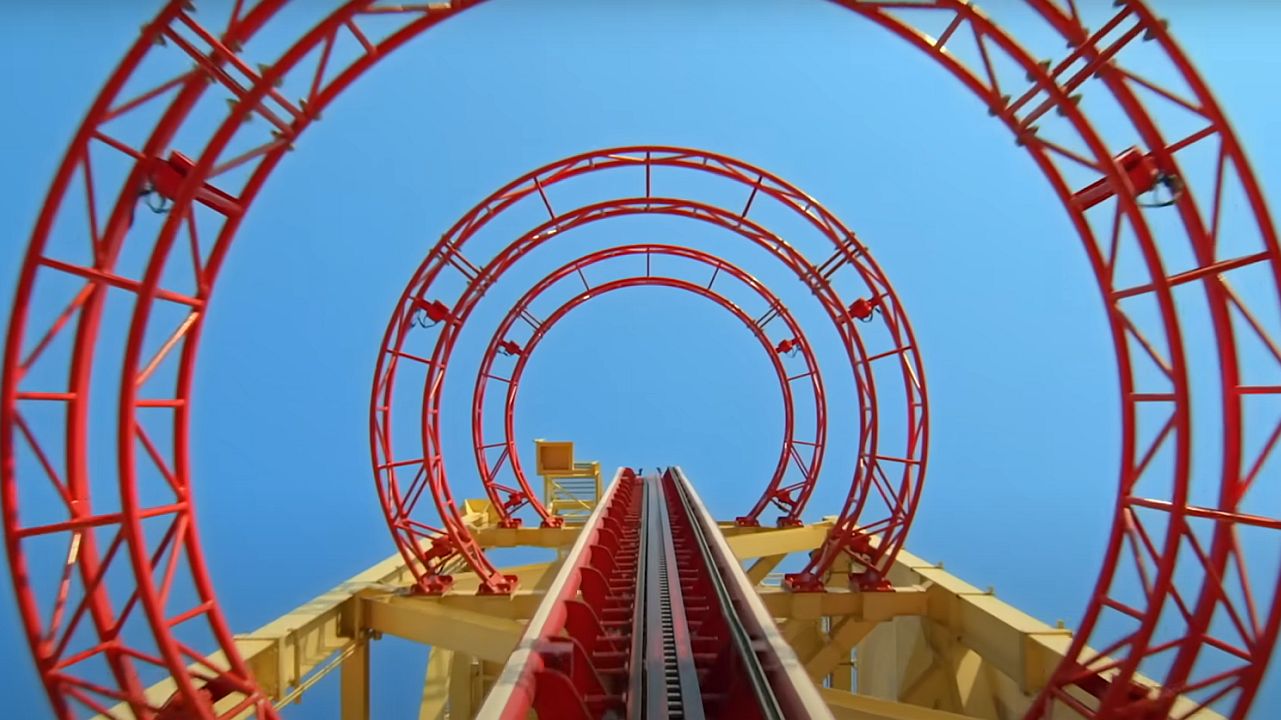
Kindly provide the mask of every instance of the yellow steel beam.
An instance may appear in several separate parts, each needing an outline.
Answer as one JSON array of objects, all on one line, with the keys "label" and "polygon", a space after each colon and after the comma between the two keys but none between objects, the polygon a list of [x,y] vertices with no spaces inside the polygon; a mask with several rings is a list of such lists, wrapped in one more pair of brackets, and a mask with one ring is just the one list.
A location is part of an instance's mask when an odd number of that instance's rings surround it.
[{"label": "yellow steel beam", "polygon": [[812,550],[820,545],[830,529],[832,524],[824,522],[794,528],[772,529],[758,528],[726,535],[722,526],[722,533],[733,555],[741,560]]},{"label": "yellow steel beam", "polygon": [[554,441],[543,439],[535,439],[536,474],[543,475],[572,472],[575,465],[573,447],[573,443],[569,441]]},{"label": "yellow steel beam", "polygon": [[[858,643],[861,658],[880,657],[878,663],[859,663],[859,687],[868,692],[888,691],[891,674],[894,697],[936,701],[981,717],[1022,705],[1042,689],[1072,641],[1070,630],[1049,626],[910,553],[901,552],[889,576],[898,590],[884,593],[859,592],[833,586],[823,593],[790,593],[776,587],[755,587],[767,614],[782,621],[779,629],[812,678],[832,674],[834,688],[822,692],[837,717],[926,719],[953,715],[840,691],[849,679],[838,676],[849,661],[849,643]],[[236,646],[264,693],[280,706],[295,701],[317,678],[341,666],[342,718],[368,716],[368,632],[384,632],[432,645],[420,716],[436,718],[447,710],[447,678],[456,673],[454,652],[465,653],[473,711],[485,688],[476,688],[475,660],[505,663],[560,570],[560,560],[506,569],[521,578],[520,589],[511,596],[478,596],[476,576],[459,572],[453,593],[440,597],[407,596],[395,591],[412,581],[400,555],[393,556],[253,632],[236,636]],[[830,520],[801,528],[743,528],[721,524],[724,545],[740,560],[753,560],[744,579],[755,586],[788,554],[817,548],[831,527]],[[467,523],[474,525],[481,544],[489,547],[530,546],[565,549],[579,540],[579,528],[492,528],[493,509],[486,501],[468,501],[464,506]],[[147,697],[158,706],[176,689],[170,678],[148,688]],[[1174,711],[1186,713],[1196,706],[1180,698]],[[225,658],[215,653],[206,662],[225,668]],[[117,706],[112,714],[130,718],[127,706]],[[833,627],[830,638],[823,630],[824,617]],[[1196,717],[1217,718],[1213,712],[1200,711]],[[231,705],[239,698],[232,696],[219,705]]]},{"label": "yellow steel beam", "polygon": [[855,644],[876,627],[878,621],[865,621],[850,616],[835,623],[823,646],[812,655],[804,659],[806,672],[815,682],[820,682],[829,675],[838,664],[849,661],[851,651]]},{"label": "yellow steel beam", "polygon": [[480,661],[477,665],[477,670],[475,681],[476,712],[479,712],[479,708],[486,698],[504,669],[505,664],[486,661]]},{"label": "yellow steel beam", "polygon": [[439,597],[420,597],[415,599],[424,603],[437,605],[447,610],[452,610],[476,612],[489,617],[523,621],[532,618],[545,594],[545,590],[536,588],[528,590],[519,590],[508,596],[499,596],[459,595],[451,594]]},{"label": "yellow steel beam", "polygon": [[782,636],[792,649],[798,659],[803,662],[807,658],[812,657],[821,649],[826,640],[822,631],[820,619],[795,619],[786,621],[778,627]]},{"label": "yellow steel beam", "polygon": [[474,529],[482,529],[493,526],[499,521],[499,517],[490,500],[482,498],[475,498],[463,500],[462,521]]},{"label": "yellow steel beam", "polygon": [[[816,683],[833,674],[833,686],[848,689],[852,683],[850,656],[852,647],[882,622],[895,617],[924,615],[928,609],[926,592],[921,588],[900,588],[894,592],[860,592],[834,587],[823,593],[791,593],[778,588],[757,588],[758,594],[773,617],[782,620],[781,632],[805,667],[806,672]],[[825,622],[833,626],[830,634],[823,631]]]},{"label": "yellow steel beam", "polygon": [[[282,705],[298,700],[305,688],[322,674],[341,667],[349,685],[353,705],[359,704],[358,668],[367,661],[367,625],[355,616],[362,604],[357,595],[362,592],[385,593],[390,589],[405,587],[412,578],[399,553],[388,558],[254,631],[236,636],[236,646],[259,685],[273,702]],[[440,598],[414,598],[428,603],[435,602],[445,608],[432,617],[448,617],[448,613],[460,606],[479,608],[509,622],[529,616],[541,596],[541,590],[555,573],[559,563],[551,562],[506,568],[505,572],[520,575],[527,595],[514,598],[473,596],[479,581],[471,574],[457,576],[454,593]],[[150,686],[145,693],[153,705],[159,705],[173,695],[177,686],[171,678]],[[122,704],[112,709],[114,717],[132,717],[130,709]],[[221,652],[207,657],[208,662],[218,667],[227,667]],[[463,642],[462,650],[472,650],[464,635],[451,642]],[[224,702],[229,706],[238,701],[239,696],[229,696]],[[337,655],[341,664],[333,662]]]},{"label": "yellow steel beam", "polygon": [[342,624],[346,636],[360,638],[344,653],[345,659],[340,660],[340,720],[368,720],[370,708],[370,650],[367,638],[369,634],[365,629],[360,606],[356,606],[353,610],[343,615]]},{"label": "yellow steel beam", "polygon": [[819,688],[820,694],[837,720],[970,720],[968,716],[847,692],[832,688]]},{"label": "yellow steel beam", "polygon": [[370,654],[368,641],[357,644],[349,657],[341,663],[340,678],[340,720],[368,720],[370,708]]},{"label": "yellow steel beam", "polygon": [[236,636],[236,644],[258,683],[274,699],[279,699],[306,674],[319,665],[331,654],[359,641],[358,625],[352,614],[356,607],[349,601],[356,593],[370,587],[405,584],[409,579],[408,570],[398,554],[377,564],[309,602],[304,604],[251,633]]},{"label": "yellow steel beam", "polygon": [[449,702],[448,715],[451,720],[472,718],[476,713],[478,702],[473,686],[476,672],[476,668],[473,656],[455,652],[453,656],[450,671],[450,679],[448,692]]},{"label": "yellow steel beam", "polygon": [[996,598],[993,592],[982,590],[907,552],[901,552],[889,575],[892,582],[925,585],[929,603],[928,617],[939,623],[960,638],[961,643],[979,653],[985,660],[1016,682],[1024,693],[1033,694],[1043,688],[1070,644],[1072,635],[1070,630],[1050,626]]},{"label": "yellow steel beam", "polygon": [[443,647],[433,647],[430,651],[424,681],[419,713],[419,720],[446,720],[451,674],[454,652]]},{"label": "yellow steel beam", "polygon": [[773,618],[815,619],[832,616],[858,616],[861,620],[880,621],[903,615],[924,615],[929,609],[927,592],[921,587],[905,586],[890,592],[862,592],[834,587],[825,592],[813,593],[793,593],[777,587],[757,587],[757,593]]},{"label": "yellow steel beam", "polygon": [[522,547],[526,546],[556,548],[571,546],[581,530],[580,526],[566,526],[558,528],[526,527],[516,528],[486,527],[473,531],[474,537],[482,547]]},{"label": "yellow steel beam", "polygon": [[[411,579],[401,557],[395,554],[336,587],[250,633],[237,635],[235,639],[236,647],[259,685],[273,702],[280,703],[297,690],[307,675],[321,666],[336,653],[353,653],[364,640],[350,616],[354,606],[351,601],[355,593],[366,588],[389,585],[403,585]],[[145,694],[154,705],[160,705],[176,691],[176,684],[170,677],[149,687]],[[218,667],[228,666],[221,652],[207,657],[208,662]],[[113,716],[130,717],[131,712],[126,704],[112,709]]]},{"label": "yellow steel beam", "polygon": [[758,585],[767,578],[770,573],[785,559],[786,554],[779,555],[765,556],[756,559],[745,571],[749,581],[754,585]]},{"label": "yellow steel beam", "polygon": [[[981,676],[1001,676],[990,664],[977,669],[968,661],[979,656],[948,630],[927,617],[897,619],[881,626],[859,645],[859,687],[862,692],[880,697],[986,718],[999,717],[989,712],[996,703],[993,695],[1001,693],[1001,703],[1016,713],[1020,707],[1026,708],[1029,700],[1011,680],[1006,680],[1008,687],[999,687],[979,682]],[[978,696],[987,692],[988,703]]]},{"label": "yellow steel beam", "polygon": [[832,669],[832,673],[830,677],[830,686],[832,689],[852,692],[853,688],[853,677],[854,663],[850,652],[846,652],[844,656]]},{"label": "yellow steel beam", "polygon": [[392,635],[434,647],[443,647],[459,651],[466,651],[470,656],[498,662],[505,661],[523,632],[524,624],[514,620],[443,604],[432,598],[381,592],[367,592],[360,595],[366,627],[373,631]]},{"label": "yellow steel beam", "polygon": [[[527,591],[545,588],[559,567],[559,561],[546,562],[507,567],[501,570],[506,574],[513,574],[519,577],[518,588],[522,591]],[[442,597],[447,598],[468,598],[481,597],[476,594],[480,585],[479,580],[476,575],[469,573],[465,575],[456,576],[454,584],[450,592]]]},{"label": "yellow steel beam", "polygon": [[[896,689],[896,697],[940,701],[941,692],[955,708],[983,717],[999,717],[1010,712],[1020,713],[1046,684],[1071,645],[1072,632],[1065,628],[1051,626],[998,599],[992,589],[982,590],[905,551],[900,552],[888,578],[897,586],[923,586],[929,609],[920,619],[901,617],[874,630],[858,649],[860,657],[881,657],[881,663],[859,663],[859,688],[881,696],[888,680]],[[1222,717],[1208,709],[1198,709],[1194,701],[1182,697],[1176,700],[1171,715],[1210,719]],[[1157,681],[1136,674],[1135,681],[1150,688],[1159,688]],[[898,654],[898,661],[885,661]],[[1093,700],[1080,696],[1087,705]]]}]

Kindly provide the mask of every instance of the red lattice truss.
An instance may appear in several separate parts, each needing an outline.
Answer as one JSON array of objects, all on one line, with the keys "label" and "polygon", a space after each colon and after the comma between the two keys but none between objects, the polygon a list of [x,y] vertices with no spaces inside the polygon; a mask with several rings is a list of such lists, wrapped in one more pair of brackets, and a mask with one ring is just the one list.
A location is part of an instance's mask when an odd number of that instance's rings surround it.
[{"label": "red lattice truss", "polygon": [[[206,305],[240,222],[277,164],[341,91],[396,48],[476,3],[386,5],[359,1],[316,12],[315,23],[282,52],[261,53],[256,40],[285,2],[237,0],[228,17],[197,19],[184,1],[172,2],[141,30],[73,138],[36,223],[20,277],[4,358],[0,445],[6,547],[28,641],[56,715],[69,718],[127,703],[137,717],[230,717],[250,708],[266,718],[276,714],[236,651],[203,562],[190,491],[189,427],[192,377]],[[1061,200],[1095,272],[1115,344],[1121,399],[1121,458],[1111,534],[1098,579],[1071,647],[1031,714],[1045,717],[1057,703],[1089,716],[1169,716],[1180,694],[1196,700],[1180,717],[1206,704],[1243,719],[1259,688],[1281,624],[1275,569],[1248,549],[1275,545],[1281,519],[1255,501],[1281,434],[1277,237],[1254,175],[1218,104],[1159,18],[1138,1],[1078,8],[1076,0],[1028,0],[1040,45],[1031,49],[976,8],[958,0],[862,2],[836,2],[901,38],[960,81],[1030,156]],[[836,552],[854,552],[870,571],[884,568],[900,545],[919,490],[925,443],[924,395],[905,397],[916,425],[893,473],[871,467],[847,506],[810,577]],[[743,228],[752,198],[769,192],[834,230],[834,261],[859,266],[854,237],[800,192],[737,162],[704,154],[696,162],[744,185]],[[903,342],[887,349],[908,375],[920,368],[896,298],[887,299],[881,321],[900,329]],[[693,156],[680,151],[638,148],[619,155],[639,173]],[[581,158],[541,171],[510,192],[536,192],[552,203],[544,182],[578,168]],[[451,547],[497,591],[505,584],[478,550],[464,543]],[[90,429],[111,418],[113,460],[90,459]],[[1141,204],[1146,192],[1164,187],[1173,195],[1160,220]],[[881,520],[862,509],[884,486],[899,493]],[[1124,136],[1103,135],[1089,119],[1094,114],[1127,118]],[[445,536],[454,539],[454,502],[435,488]],[[146,698],[143,687],[164,676],[175,682],[169,699]],[[1191,414],[1193,390],[1216,419],[1208,433]],[[128,334],[99,332],[113,311],[128,315]],[[1213,463],[1192,464],[1195,447],[1218,450]],[[1195,318],[1204,318],[1210,341],[1192,341]],[[1194,379],[1190,368],[1199,363],[1218,369]],[[707,209],[688,209],[690,218],[710,219]],[[1140,674],[1157,679],[1160,690],[1139,683]],[[150,216],[143,202],[168,212]]]}]

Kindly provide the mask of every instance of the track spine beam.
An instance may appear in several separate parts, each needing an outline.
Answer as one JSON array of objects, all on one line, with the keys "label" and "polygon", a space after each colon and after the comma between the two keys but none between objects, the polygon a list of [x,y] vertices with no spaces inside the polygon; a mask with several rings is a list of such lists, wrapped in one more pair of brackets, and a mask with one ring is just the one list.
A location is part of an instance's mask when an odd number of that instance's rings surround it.
[{"label": "track spine beam", "polygon": [[646,536],[645,598],[646,634],[644,666],[645,717],[656,719],[679,718],[683,720],[703,720],[705,699],[701,688],[700,675],[707,670],[696,665],[692,637],[703,623],[700,614],[706,614],[709,599],[701,591],[701,587],[690,582],[694,567],[690,549],[679,541],[677,532],[686,530],[688,519],[673,511],[672,496],[658,478],[646,478],[647,521]]},{"label": "track spine beam", "polygon": [[731,717],[742,720],[831,717],[810,678],[782,637],[728,547],[717,526],[678,470],[670,469],[661,476],[638,477],[629,470],[621,471],[580,535],[478,717],[519,720],[533,710],[542,718],[630,718],[694,720]]},{"label": "track spine beam", "polygon": [[631,715],[632,694],[626,691],[635,684],[633,661],[637,647],[636,606],[640,588],[637,581],[642,544],[640,534],[644,522],[643,481],[628,468],[619,472],[567,555],[558,574],[478,717],[523,720],[532,708],[542,717],[577,718]]}]

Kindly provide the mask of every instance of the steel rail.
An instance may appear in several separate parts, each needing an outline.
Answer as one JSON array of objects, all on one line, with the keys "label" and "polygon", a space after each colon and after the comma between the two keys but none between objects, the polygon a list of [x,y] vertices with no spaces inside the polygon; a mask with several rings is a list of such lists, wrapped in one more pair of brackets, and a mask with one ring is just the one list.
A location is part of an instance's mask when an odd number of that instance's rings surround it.
[{"label": "steel rail", "polygon": [[623,697],[635,672],[627,664],[634,652],[619,649],[623,645],[632,645],[626,631],[634,628],[638,565],[636,555],[642,548],[636,533],[644,516],[639,479],[630,469],[620,470],[585,525],[477,717],[490,719],[523,720],[532,709],[542,717],[589,718],[625,711],[628,702]]},{"label": "steel rail", "polygon": [[717,528],[678,468],[640,478],[630,471],[620,471],[572,549],[478,716],[490,720],[516,720],[532,711],[559,718],[625,717],[652,720],[703,720],[709,717],[740,717],[744,720],[830,717],[830,711],[751,588]]},{"label": "steel rail", "polygon": [[[123,698],[143,714],[159,709],[141,693],[141,675],[170,672],[185,706],[200,718],[231,717],[248,707],[275,716],[237,651],[205,566],[190,492],[192,386],[205,312],[182,323],[182,338],[154,357],[139,350],[159,321],[151,306],[172,299],[170,259],[190,247],[195,289],[181,295],[207,302],[242,221],[286,153],[342,92],[395,49],[478,2],[398,6],[355,1],[304,13],[296,42],[255,71],[254,40],[285,4],[282,0],[238,1],[224,21],[172,0],[142,29],[71,142],[36,222],[19,279],[5,350],[0,402],[0,489],[8,561],[30,649],[56,715],[65,719]],[[1033,48],[965,0],[835,0],[916,48],[957,79],[1015,138],[1060,198],[1096,273],[1114,339],[1122,403],[1120,479],[1108,549],[1072,648],[1032,718],[1072,708],[1090,717],[1165,711],[1180,692],[1200,692],[1199,701],[1244,719],[1260,687],[1281,627],[1276,568],[1233,537],[1261,501],[1257,470],[1277,454],[1276,432],[1261,450],[1249,450],[1243,397],[1255,385],[1250,375],[1281,364],[1273,314],[1281,285],[1281,245],[1260,188],[1220,106],[1159,19],[1139,0],[1093,4],[1031,0]],[[1220,417],[1207,443],[1222,452],[1216,467],[1204,472],[1189,461],[1194,433],[1187,368],[1217,360]],[[88,462],[89,418],[100,415],[104,357],[126,350],[120,377],[114,464]],[[1173,207],[1179,223],[1149,223],[1135,196],[1153,180],[1122,162],[1131,151],[1184,186]],[[1219,196],[1235,182],[1247,201],[1235,210],[1255,227],[1232,235],[1254,245],[1237,260],[1219,257]],[[31,582],[36,543],[66,542],[76,568],[46,591]],[[1176,304],[1171,290],[1196,277],[1217,341],[1187,342],[1188,297]],[[443,532],[462,545],[455,556],[486,569],[484,557],[467,536],[447,487],[431,488],[441,496]],[[861,524],[857,508],[844,511],[830,542],[804,574],[818,582]],[[1113,110],[1130,119],[1141,145],[1117,147],[1093,128],[1091,114]],[[132,298],[135,310],[127,339],[105,330],[103,310],[109,289]],[[1212,538],[1194,535],[1192,487],[1218,487]],[[921,483],[912,476],[907,516],[877,549],[879,567],[891,562],[910,521]],[[193,648],[178,636],[196,636],[226,654],[227,666],[191,671]],[[167,414],[173,442],[154,444],[135,415],[143,407]],[[1112,260],[1123,239],[1147,275],[1116,285]],[[132,221],[143,194],[156,197],[170,211],[157,230]],[[50,307],[33,289],[71,280],[85,283],[67,304]],[[1199,667],[1198,658],[1227,643],[1242,654],[1228,673]],[[1152,565],[1157,571],[1138,608],[1119,603],[1129,582]],[[65,403],[65,423],[36,424],[25,408],[50,401]],[[1206,123],[1189,135],[1164,135],[1171,114],[1191,111]],[[1148,444],[1138,419],[1156,409],[1169,413],[1168,429]],[[49,491],[64,500],[56,521],[26,526]],[[1261,341],[1271,355],[1251,373],[1236,348]],[[1148,669],[1157,670],[1164,688],[1155,698],[1130,682]],[[91,149],[125,165],[121,174],[91,170]],[[43,383],[49,372],[28,372],[42,359],[66,370],[66,382]],[[1187,156],[1216,142],[1218,162],[1200,168]],[[1086,648],[1117,646],[1115,674]],[[1251,619],[1226,633],[1211,621],[1217,612]],[[169,368],[179,373],[172,387],[137,388]],[[136,140],[114,137],[111,124],[123,119],[141,131]],[[1160,313],[1133,312],[1119,300],[1140,295]],[[74,348],[66,360],[44,352],[72,334]],[[1106,674],[1105,691],[1082,705],[1080,693]],[[1115,629],[1126,615],[1142,621],[1138,631],[1120,635]],[[214,127],[207,142],[191,141],[187,127]],[[116,687],[103,687],[95,667],[110,664]],[[1147,378],[1135,367],[1146,355],[1161,368]],[[174,603],[185,604],[181,634],[170,619]],[[281,87],[309,88],[300,101],[287,100]],[[144,272],[123,261],[151,251]],[[1175,463],[1144,463],[1160,452],[1178,456]],[[580,157],[558,167],[557,178],[572,175]],[[972,40],[982,58],[967,57],[960,40]],[[56,462],[14,462],[25,451]],[[1087,173],[1083,187],[1059,165]],[[93,489],[116,482],[120,497]],[[782,196],[804,205],[805,197],[782,188]],[[1148,41],[1137,65],[1129,49]],[[1063,122],[1037,124],[1057,109]],[[1257,290],[1246,297],[1233,288],[1249,283]],[[392,25],[374,32],[373,14]],[[944,33],[929,37],[931,16]],[[1178,250],[1193,250],[1191,268]],[[198,213],[208,222],[195,237]]]},{"label": "steel rail", "polygon": [[648,515],[645,538],[646,550],[644,609],[646,639],[644,645],[646,655],[643,660],[644,678],[645,718],[657,720],[676,717],[685,720],[701,720],[705,717],[703,697],[691,641],[690,619],[687,611],[679,564],[673,541],[672,516],[664,487],[658,477],[649,477],[645,484]]},{"label": "steel rail", "polygon": [[665,490],[669,492],[683,512],[685,522],[690,528],[696,541],[697,552],[703,563],[709,569],[708,576],[715,594],[715,599],[728,628],[732,651],[737,654],[740,665],[744,670],[761,716],[770,720],[782,720],[787,717],[797,717],[784,713],[760,658],[744,619],[740,617],[726,584],[717,568],[716,559],[712,552],[706,531],[696,519],[684,483],[676,481],[675,477],[670,471],[661,479]]}]

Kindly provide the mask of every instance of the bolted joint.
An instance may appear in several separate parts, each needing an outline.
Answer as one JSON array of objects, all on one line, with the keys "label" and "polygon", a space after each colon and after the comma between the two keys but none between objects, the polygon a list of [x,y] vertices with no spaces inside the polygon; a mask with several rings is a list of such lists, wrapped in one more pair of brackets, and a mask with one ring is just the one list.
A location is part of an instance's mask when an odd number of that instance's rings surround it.
[{"label": "bolted joint", "polygon": [[895,588],[889,580],[885,578],[876,569],[870,569],[849,574],[849,581],[851,589],[867,592],[894,592]]},{"label": "bolted joint", "polygon": [[514,593],[518,584],[518,576],[514,575],[500,575],[492,578],[481,584],[477,591],[478,595],[486,596],[497,595],[510,595]]},{"label": "bolted joint", "polygon": [[858,298],[849,306],[848,311],[852,317],[863,322],[869,322],[878,306],[878,301],[874,298]]},{"label": "bolted joint", "polygon": [[782,586],[787,590],[791,592],[803,593],[814,592],[826,592],[826,589],[820,577],[814,573],[806,572],[790,573],[784,575]]}]

